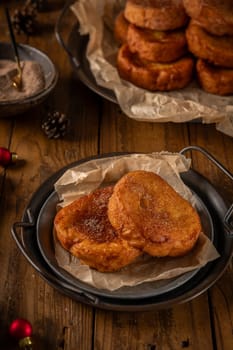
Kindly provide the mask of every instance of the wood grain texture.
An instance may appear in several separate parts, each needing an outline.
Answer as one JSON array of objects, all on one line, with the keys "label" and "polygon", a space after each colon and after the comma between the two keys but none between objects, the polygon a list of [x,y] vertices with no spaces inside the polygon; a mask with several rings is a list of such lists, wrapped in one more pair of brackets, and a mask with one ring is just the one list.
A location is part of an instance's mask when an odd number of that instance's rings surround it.
[{"label": "wood grain texture", "polygon": [[[57,42],[54,33],[54,26],[65,0],[50,0],[48,10],[38,14],[38,31],[32,36],[18,35],[16,39],[34,46],[48,54],[55,64],[59,73],[59,81],[54,91],[43,104],[19,116],[0,120],[0,145],[18,153],[20,160],[15,166],[0,169],[0,256],[1,272],[0,295],[0,348],[6,350],[18,349],[18,344],[8,335],[8,326],[13,319],[21,317],[28,319],[33,325],[34,350],[50,349],[57,350],[176,350],[184,349],[195,350],[205,349],[228,350],[233,348],[233,272],[231,264],[217,283],[206,292],[191,301],[167,309],[142,312],[125,312],[101,310],[73,300],[54,288],[45,281],[21,254],[10,234],[12,224],[20,219],[32,195],[55,172],[70,163],[93,155],[115,152],[155,152],[166,151],[177,152],[189,145],[197,145],[206,148],[229,170],[233,172],[233,139],[216,131],[215,125],[138,122],[125,116],[117,105],[103,99],[87,88],[78,80],[71,67],[67,55]],[[233,200],[233,183],[201,155],[192,151],[192,166],[209,180],[229,203]],[[41,129],[41,123],[49,111],[58,110],[67,114],[71,123],[67,135],[59,140],[48,139]],[[25,1],[10,1],[3,0],[0,5],[1,14],[3,14],[3,6],[7,4],[12,10],[21,6]],[[9,37],[4,21],[0,21],[0,41],[8,41]]]},{"label": "wood grain texture", "polygon": [[[101,349],[105,336],[104,349],[108,350],[117,349],[170,349],[178,349],[187,346],[191,349],[212,348],[211,330],[209,321],[207,296],[205,295],[198,298],[198,302],[195,301],[166,310],[156,310],[152,312],[128,313],[108,313],[96,310],[96,324],[95,349]],[[138,122],[130,119],[120,112],[118,106],[109,103],[105,103],[105,108],[102,117],[102,121],[100,151],[105,152],[112,152],[116,151],[121,152],[159,152],[165,150],[173,152],[177,152],[189,144],[188,126],[185,124],[174,124],[170,123],[164,124]]]},{"label": "wood grain texture", "polygon": [[169,350],[187,348],[196,350],[206,347],[208,350],[212,348],[211,334],[208,316],[208,304],[206,296],[197,299],[192,302],[177,306],[167,309],[148,312],[133,313],[113,313],[102,311],[98,311],[96,315],[95,338],[95,349],[104,349],[108,350],[113,349],[127,349],[133,350],[138,349],[142,350],[147,349],[151,350],[156,349],[162,349]]},{"label": "wood grain texture", "polygon": [[[6,176],[1,201],[1,224],[4,228],[0,235],[2,277],[4,284],[0,294],[1,323],[4,330],[8,329],[10,321],[21,316],[29,320],[33,326],[35,347],[39,349],[76,349],[78,343],[81,349],[91,349],[92,337],[93,310],[86,305],[77,303],[49,286],[35,271],[20,253],[10,235],[10,230],[12,223],[21,219],[22,214],[32,195],[46,179],[50,177],[57,170],[70,163],[98,152],[98,100],[94,96],[91,104],[84,105],[82,101],[88,100],[92,93],[75,79],[69,63],[65,54],[58,45],[54,36],[54,24],[61,9],[61,3],[54,11],[41,15],[38,19],[39,25],[43,24],[40,33],[25,40],[31,45],[47,53],[54,62],[60,74],[60,80],[54,92],[44,104],[20,116],[13,118],[11,122],[0,119],[0,133],[5,145],[18,153],[20,160],[16,166],[6,169]],[[59,140],[49,140],[41,129],[41,122],[50,110],[58,110],[66,113],[70,120],[70,129],[66,138]],[[6,330],[0,337],[0,344],[8,344],[6,349],[15,348],[15,343],[9,339]],[[3,247],[7,253],[3,255]],[[50,25],[49,32],[46,24]],[[8,123],[13,123],[14,128]],[[20,36],[24,42],[24,37]]]},{"label": "wood grain texture", "polygon": [[105,101],[103,111],[101,127],[100,142],[100,152],[158,152],[162,151],[179,152],[184,147],[189,144],[187,129],[187,124],[159,123],[155,123],[139,122],[129,118],[120,111],[119,106]]},{"label": "wood grain texture", "polygon": [[[216,333],[216,337],[217,349],[231,349],[233,342],[232,322],[233,318],[233,266],[231,261],[231,263],[227,270],[220,280],[216,283],[214,287],[210,289],[210,293],[212,306],[212,311],[214,323],[214,328]],[[222,317],[223,313],[225,315],[223,319]]]},{"label": "wood grain texture", "polygon": [[[217,349],[231,349],[233,345],[233,274],[232,261],[227,270],[220,280],[209,290],[210,298],[210,310],[213,323],[216,345]],[[217,131],[214,126],[190,125],[190,139],[191,144],[199,145],[207,150],[224,166],[233,174],[233,158],[232,154],[233,146],[233,139]],[[228,206],[233,203],[233,190],[232,181],[210,162],[205,160],[207,159],[193,151],[193,166],[211,182],[225,200]],[[223,314],[226,316],[222,319]]]}]

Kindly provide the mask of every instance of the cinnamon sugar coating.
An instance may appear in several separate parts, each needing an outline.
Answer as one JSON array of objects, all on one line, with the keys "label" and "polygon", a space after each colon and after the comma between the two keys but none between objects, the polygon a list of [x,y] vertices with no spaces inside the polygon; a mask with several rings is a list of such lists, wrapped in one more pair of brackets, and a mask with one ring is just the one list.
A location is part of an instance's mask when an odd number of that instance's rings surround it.
[{"label": "cinnamon sugar coating", "polygon": [[161,63],[148,61],[140,59],[137,54],[131,52],[127,44],[123,44],[118,51],[117,62],[117,66],[118,72],[121,78],[128,81],[137,86],[152,91],[168,91],[183,88],[188,85],[192,78],[193,74],[194,62],[192,58],[188,56],[183,57],[171,63]]},{"label": "cinnamon sugar coating", "polygon": [[134,24],[139,27],[146,28],[154,30],[171,30],[176,29],[182,27],[188,23],[188,17],[184,8],[182,0],[167,0],[163,1],[159,0],[127,0],[125,7],[125,12],[124,10],[125,17],[130,23]]},{"label": "cinnamon sugar coating", "polygon": [[136,257],[140,255],[141,251],[129,245],[128,242],[121,238],[111,224],[108,219],[107,213],[108,201],[113,191],[112,187],[98,189],[91,193],[81,197],[60,210],[56,215],[54,220],[54,224],[56,235],[62,246],[72,254],[81,260],[81,262],[101,272],[110,272],[118,270],[134,261]]},{"label": "cinnamon sugar coating", "polygon": [[114,228],[118,231],[121,237],[126,240],[134,247],[138,248],[151,255],[159,257],[166,256],[181,256],[189,252],[195,244],[202,230],[199,215],[189,202],[183,198],[164,180],[159,176],[152,172],[140,170],[130,172],[123,176],[114,187],[114,191],[109,201],[108,210],[109,219]]}]

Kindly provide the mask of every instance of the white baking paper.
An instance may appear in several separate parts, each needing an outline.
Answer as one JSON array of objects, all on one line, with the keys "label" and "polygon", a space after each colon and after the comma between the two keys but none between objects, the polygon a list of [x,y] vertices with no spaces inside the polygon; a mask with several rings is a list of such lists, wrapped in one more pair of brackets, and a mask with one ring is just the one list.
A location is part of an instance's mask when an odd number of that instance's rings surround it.
[{"label": "white baking paper", "polygon": [[[55,184],[55,188],[60,200],[59,206],[63,206],[67,205],[77,198],[90,192],[99,187],[113,184],[125,174],[130,171],[141,169],[155,172],[163,178],[182,196],[195,206],[196,200],[189,188],[183,182],[180,177],[179,173],[187,171],[190,167],[190,160],[182,155],[174,153],[162,152],[163,153],[141,154],[133,154],[95,159],[84,163],[67,170]],[[194,249],[190,253],[183,257],[175,258],[157,258],[151,257],[146,254],[140,257],[132,264],[117,272],[111,273],[102,273],[90,268],[86,265],[81,264],[79,260],[66,251],[55,238],[55,255],[59,266],[70,273],[74,277],[97,288],[113,291],[125,286],[134,286],[146,282],[159,281],[176,277],[204,266],[208,262],[218,258],[219,255],[209,238],[203,232]]]},{"label": "white baking paper", "polygon": [[90,39],[87,48],[87,57],[92,72],[98,85],[102,86],[114,91],[118,102],[123,112],[129,117],[139,121],[158,122],[173,122],[177,123],[197,120],[203,123],[216,123],[216,128],[220,131],[232,137],[233,135],[233,96],[222,97],[217,95],[207,93],[200,89],[196,81],[194,81],[187,87],[183,89],[170,92],[159,92],[153,93],[137,87],[128,82],[121,80],[116,69],[116,56],[118,48],[113,36],[113,26],[116,15],[124,8],[125,0],[79,0],[70,7],[80,23],[80,34],[89,34]]}]

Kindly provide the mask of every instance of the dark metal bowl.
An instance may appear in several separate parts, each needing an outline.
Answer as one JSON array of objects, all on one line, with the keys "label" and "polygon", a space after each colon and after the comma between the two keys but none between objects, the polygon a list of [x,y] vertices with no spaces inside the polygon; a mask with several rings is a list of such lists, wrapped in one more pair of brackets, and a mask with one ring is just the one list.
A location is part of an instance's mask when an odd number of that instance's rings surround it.
[{"label": "dark metal bowl", "polygon": [[[0,101],[0,117],[7,117],[19,114],[24,112],[32,107],[37,105],[43,102],[48,96],[55,87],[58,79],[58,73],[53,63],[46,54],[35,48],[28,45],[19,44],[18,49],[20,60],[25,61],[34,61],[38,62],[41,66],[44,74],[45,80],[45,85],[43,89],[36,94],[23,99],[20,99],[8,101]],[[0,60],[10,60],[14,61],[14,54],[10,43],[5,43],[1,42],[0,45]]]}]

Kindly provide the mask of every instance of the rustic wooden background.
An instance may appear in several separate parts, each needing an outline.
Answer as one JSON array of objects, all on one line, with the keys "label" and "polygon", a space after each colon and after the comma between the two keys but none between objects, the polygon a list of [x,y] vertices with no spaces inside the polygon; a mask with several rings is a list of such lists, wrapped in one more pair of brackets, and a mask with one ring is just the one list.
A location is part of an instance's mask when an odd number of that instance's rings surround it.
[{"label": "rustic wooden background", "polygon": [[[160,123],[137,122],[122,114],[118,106],[101,98],[78,81],[66,55],[55,39],[54,26],[65,1],[51,0],[46,11],[38,14],[38,28],[33,36],[17,35],[17,40],[22,43],[26,43],[46,52],[55,64],[59,72],[59,82],[53,93],[44,104],[22,115],[11,118],[0,119],[0,145],[18,153],[20,160],[17,165],[5,169],[0,167],[0,260],[1,272],[0,295],[0,349],[18,349],[17,343],[8,335],[9,323],[15,319],[23,316],[33,324],[33,349],[98,350],[175,350],[185,348],[192,350],[208,349],[229,350],[233,349],[233,270],[231,264],[217,283],[206,292],[190,302],[165,309],[146,312],[122,312],[99,310],[72,300],[47,284],[30,265],[20,253],[11,237],[10,230],[13,223],[20,220],[25,207],[32,195],[46,179],[59,169],[74,161],[97,154],[120,151],[131,151],[148,152],[165,150],[176,152],[189,145],[198,145],[207,149],[227,168],[233,172],[233,139],[217,131],[215,125]],[[202,156],[194,152],[192,156],[194,168],[207,177],[229,203],[233,200],[233,189],[231,181]],[[41,121],[45,117],[47,108],[65,112],[70,118],[70,129],[65,138],[54,140],[48,139],[41,129]],[[4,1],[0,5],[0,41],[9,41],[9,34],[4,17],[3,6],[8,5],[11,11],[23,5],[23,1]]]}]

